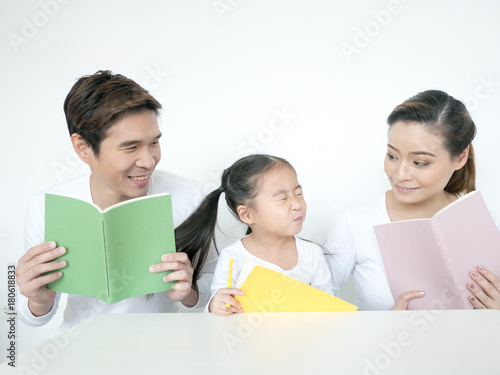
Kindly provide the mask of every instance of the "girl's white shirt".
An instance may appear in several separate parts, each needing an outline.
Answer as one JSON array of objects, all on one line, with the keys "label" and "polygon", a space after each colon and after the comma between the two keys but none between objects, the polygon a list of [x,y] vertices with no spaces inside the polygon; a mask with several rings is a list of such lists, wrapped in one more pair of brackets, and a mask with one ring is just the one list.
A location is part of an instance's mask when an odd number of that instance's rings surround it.
[{"label": "girl's white shirt", "polygon": [[[318,244],[304,240],[294,235],[298,254],[297,264],[291,270],[285,270],[274,264],[259,258],[249,252],[244,246],[241,239],[229,246],[225,248],[220,252],[211,286],[211,300],[220,288],[227,288],[228,282],[230,259],[233,259],[232,278],[232,286],[235,287],[240,273],[247,258],[251,259],[259,265],[273,270],[303,282],[333,295],[330,272],[321,248]],[[204,311],[208,312],[208,304]]]}]

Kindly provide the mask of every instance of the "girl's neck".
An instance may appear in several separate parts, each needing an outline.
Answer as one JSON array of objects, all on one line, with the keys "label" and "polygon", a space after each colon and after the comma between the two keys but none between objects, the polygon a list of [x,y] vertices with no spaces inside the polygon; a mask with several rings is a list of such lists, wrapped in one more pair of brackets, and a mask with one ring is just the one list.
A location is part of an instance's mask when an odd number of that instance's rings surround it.
[{"label": "girl's neck", "polygon": [[290,270],[296,266],[298,259],[298,255],[294,236],[275,236],[252,232],[251,234],[242,239],[242,242],[247,251],[258,258],[276,265],[286,270]]},{"label": "girl's neck", "polygon": [[386,208],[389,216],[392,222],[396,221],[417,219],[433,217],[437,212],[457,199],[457,196],[448,193],[444,191],[440,194],[425,201],[410,204],[398,201],[395,197],[393,191],[391,190],[386,192]]}]

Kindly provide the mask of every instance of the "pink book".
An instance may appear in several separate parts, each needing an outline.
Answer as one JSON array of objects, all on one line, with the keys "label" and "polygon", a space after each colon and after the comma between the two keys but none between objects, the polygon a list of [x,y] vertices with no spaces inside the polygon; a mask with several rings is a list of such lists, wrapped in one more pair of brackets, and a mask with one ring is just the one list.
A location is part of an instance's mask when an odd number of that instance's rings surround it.
[{"label": "pink book", "polygon": [[465,285],[473,281],[468,274],[479,265],[483,265],[500,277],[500,233],[479,191],[475,191],[468,194],[442,209],[433,218],[402,221],[374,226],[392,295],[395,301],[402,293],[413,290],[422,290],[427,293],[424,297],[415,299],[410,302],[408,308],[413,310],[426,309],[473,309],[468,299],[471,294]]}]

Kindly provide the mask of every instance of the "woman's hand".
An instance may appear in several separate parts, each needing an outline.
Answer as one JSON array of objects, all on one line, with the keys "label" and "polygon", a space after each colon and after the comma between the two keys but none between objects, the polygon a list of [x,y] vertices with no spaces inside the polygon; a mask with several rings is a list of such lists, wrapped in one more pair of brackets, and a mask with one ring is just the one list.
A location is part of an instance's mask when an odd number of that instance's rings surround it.
[{"label": "woman's hand", "polygon": [[426,292],[420,291],[410,291],[402,294],[400,296],[393,307],[392,306],[391,310],[407,310],[409,302],[410,301],[416,298],[420,298],[424,296]]},{"label": "woman's hand", "polygon": [[234,288],[220,288],[210,302],[209,307],[209,311],[217,315],[230,315],[234,313],[242,313],[241,304],[233,297],[236,295],[244,296],[244,292],[240,289]]},{"label": "woman's hand", "polygon": [[478,266],[477,271],[473,271],[469,274],[476,284],[470,283],[467,285],[468,289],[473,295],[468,298],[476,310],[477,309],[496,309],[500,310],[500,281],[497,276],[482,266]]}]

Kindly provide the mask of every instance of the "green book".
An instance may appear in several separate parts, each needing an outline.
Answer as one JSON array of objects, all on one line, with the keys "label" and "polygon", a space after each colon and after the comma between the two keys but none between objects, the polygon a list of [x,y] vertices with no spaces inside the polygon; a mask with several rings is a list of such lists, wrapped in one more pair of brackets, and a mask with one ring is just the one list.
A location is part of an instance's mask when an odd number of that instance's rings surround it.
[{"label": "green book", "polygon": [[67,248],[67,252],[56,260],[67,260],[67,266],[62,269],[63,276],[54,282],[47,284],[47,288],[60,292],[95,297],[109,304],[134,296],[165,291],[171,289],[173,282],[165,283],[162,279],[169,272],[155,273],[149,272],[149,267],[160,262],[163,254],[176,252],[171,200],[170,194],[160,194],[141,197],[125,201],[112,206],[103,211],[93,204],[73,198],[50,194],[45,194],[45,241],[56,241],[58,245]]}]

